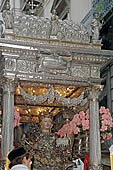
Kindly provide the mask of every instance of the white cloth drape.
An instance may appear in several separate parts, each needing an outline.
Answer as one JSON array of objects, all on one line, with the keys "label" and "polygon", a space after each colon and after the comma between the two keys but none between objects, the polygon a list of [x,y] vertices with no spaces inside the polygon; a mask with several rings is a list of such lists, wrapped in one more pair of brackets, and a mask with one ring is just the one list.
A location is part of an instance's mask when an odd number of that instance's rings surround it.
[{"label": "white cloth drape", "polygon": [[[73,170],[84,170],[84,164],[81,160],[80,158],[72,161],[75,163],[76,163],[77,167],[78,168],[73,168]],[[78,162],[79,160],[80,164],[79,166]]]}]

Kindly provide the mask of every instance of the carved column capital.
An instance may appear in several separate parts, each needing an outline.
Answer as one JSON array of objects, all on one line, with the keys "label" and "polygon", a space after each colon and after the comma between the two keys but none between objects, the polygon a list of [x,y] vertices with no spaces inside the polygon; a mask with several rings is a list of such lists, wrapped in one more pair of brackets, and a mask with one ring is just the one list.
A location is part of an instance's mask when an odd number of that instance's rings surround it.
[{"label": "carved column capital", "polygon": [[13,92],[14,91],[16,86],[17,86],[18,80],[14,79],[10,79],[5,77],[1,77],[0,81],[1,79],[0,83],[2,90],[3,88],[5,92],[6,91],[10,88],[11,91]]},{"label": "carved column capital", "polygon": [[92,86],[87,89],[88,91],[88,97],[89,99],[95,101],[96,99],[97,101],[100,94],[103,89],[104,86],[102,85],[94,85]]},{"label": "carved column capital", "polygon": [[101,165],[91,165],[90,167],[89,165],[89,170],[103,170],[103,166]]}]

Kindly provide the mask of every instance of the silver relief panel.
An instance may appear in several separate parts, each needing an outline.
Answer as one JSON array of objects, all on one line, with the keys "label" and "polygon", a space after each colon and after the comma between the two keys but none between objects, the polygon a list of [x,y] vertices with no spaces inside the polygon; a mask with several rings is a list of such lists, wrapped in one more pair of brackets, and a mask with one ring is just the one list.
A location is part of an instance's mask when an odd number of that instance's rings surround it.
[{"label": "silver relief panel", "polygon": [[5,69],[9,71],[15,71],[16,69],[16,59],[6,58],[5,59]]},{"label": "silver relief panel", "polygon": [[88,66],[78,65],[74,65],[76,66],[72,66],[71,71],[71,76],[75,77],[79,77],[84,78],[82,77],[86,78],[90,77],[90,68]]},{"label": "silver relief panel", "polygon": [[91,69],[91,77],[94,78],[100,78],[100,67],[98,66],[92,66]]},{"label": "silver relief panel", "polygon": [[55,74],[59,73],[60,74],[68,74],[70,67],[70,62],[72,59],[72,57],[67,57],[55,55],[54,54],[52,55],[43,55],[43,56],[41,55],[37,62],[37,72],[42,72]]},{"label": "silver relief panel", "polygon": [[36,68],[36,62],[29,60],[17,60],[17,71],[22,72],[26,72],[24,73],[29,72],[35,72]]}]

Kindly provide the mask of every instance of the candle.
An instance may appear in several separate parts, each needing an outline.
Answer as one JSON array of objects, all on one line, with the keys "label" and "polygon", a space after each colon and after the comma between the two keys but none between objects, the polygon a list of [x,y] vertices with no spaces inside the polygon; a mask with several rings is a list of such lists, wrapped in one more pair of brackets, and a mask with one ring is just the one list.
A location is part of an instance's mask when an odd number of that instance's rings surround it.
[{"label": "candle", "polygon": [[111,170],[113,170],[113,145],[111,145],[110,149],[109,147],[110,153],[110,158]]}]

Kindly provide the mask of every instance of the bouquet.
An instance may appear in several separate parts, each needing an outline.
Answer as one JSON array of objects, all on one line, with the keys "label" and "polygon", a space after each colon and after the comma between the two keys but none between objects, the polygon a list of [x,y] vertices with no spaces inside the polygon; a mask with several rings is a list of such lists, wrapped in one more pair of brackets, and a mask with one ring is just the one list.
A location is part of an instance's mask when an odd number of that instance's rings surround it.
[{"label": "bouquet", "polygon": [[113,126],[113,120],[111,116],[110,112],[108,108],[106,109],[105,107],[101,106],[100,111],[100,127],[101,141],[103,144],[104,140],[109,140],[112,136],[111,130]]},{"label": "bouquet", "polygon": [[[63,126],[58,132],[55,133],[61,137],[69,136],[70,134],[74,134],[79,137],[82,137],[80,136],[87,133],[85,132],[89,132],[89,110],[85,111],[87,112],[81,111],[79,113],[75,114],[72,120],[68,123],[64,125]],[[109,109],[102,106],[99,111],[100,123],[100,130],[101,142],[105,142],[104,141],[106,138],[107,140],[111,138],[112,137],[111,130],[113,126],[113,122]]]}]

